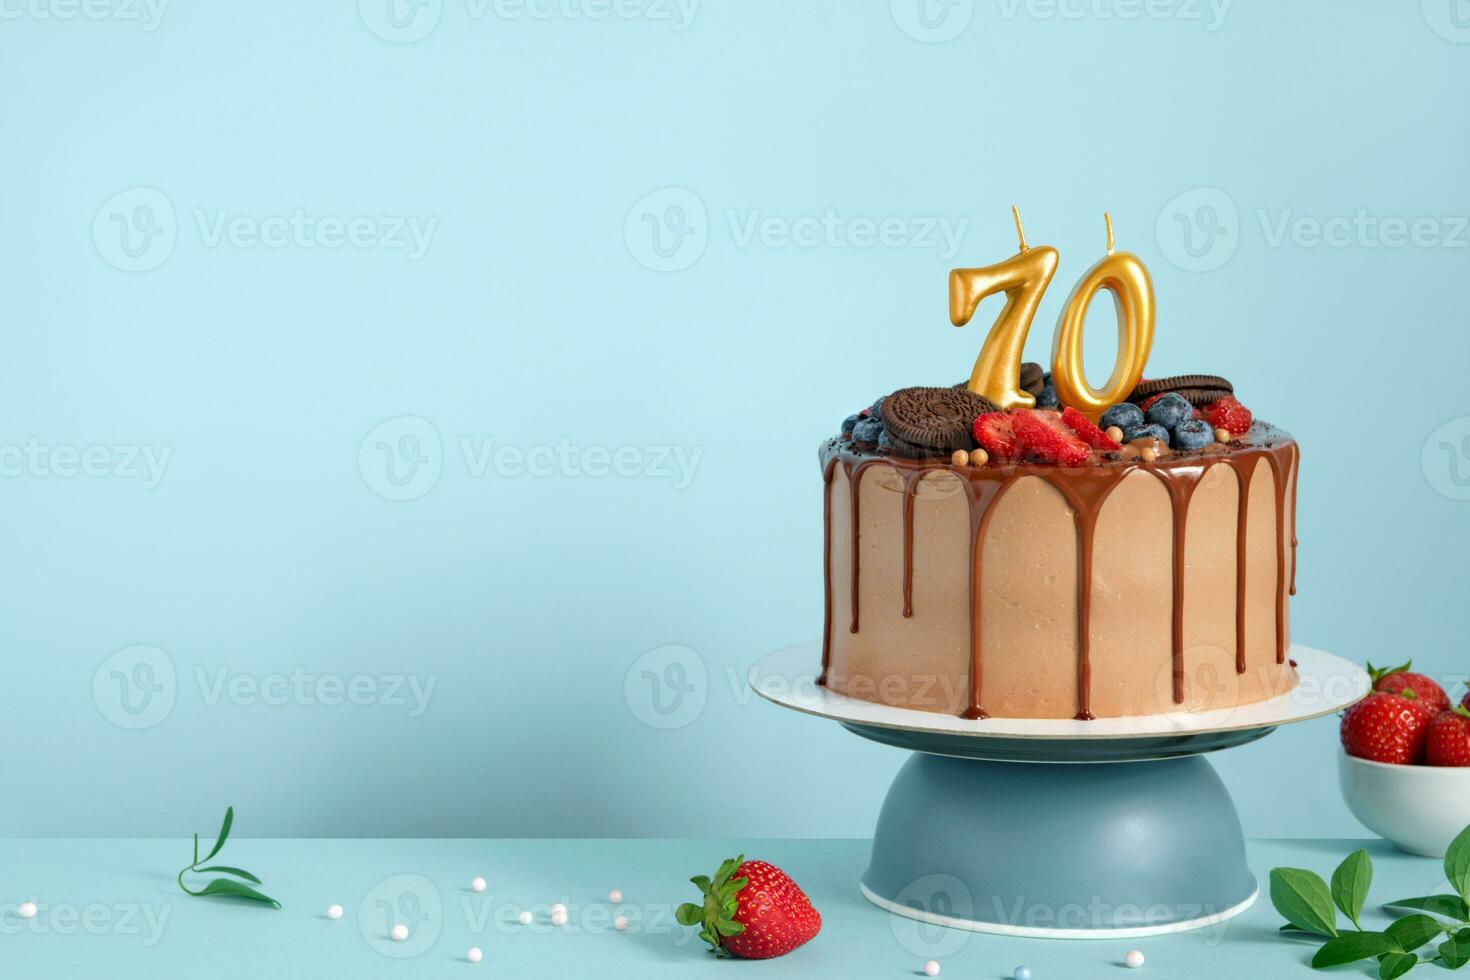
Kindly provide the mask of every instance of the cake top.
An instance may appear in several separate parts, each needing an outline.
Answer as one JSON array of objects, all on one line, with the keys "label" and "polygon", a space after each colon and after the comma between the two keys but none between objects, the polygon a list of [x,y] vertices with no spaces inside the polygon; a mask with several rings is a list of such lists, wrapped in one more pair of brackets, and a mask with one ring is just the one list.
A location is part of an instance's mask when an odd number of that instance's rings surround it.
[{"label": "cake top", "polygon": [[962,384],[951,387],[908,387],[892,392],[843,420],[840,442],[857,454],[922,459],[952,458],[957,462],[981,466],[1031,464],[1081,467],[1156,461],[1173,457],[1205,457],[1261,447],[1290,438],[1283,431],[1257,420],[1235,396],[1233,383],[1220,376],[1193,374],[1139,381],[1125,399],[1105,410],[1095,424],[1077,409],[1060,403],[1050,375],[1039,363],[1027,362],[1021,365],[1020,387],[1035,399],[1035,406],[1003,410]]}]

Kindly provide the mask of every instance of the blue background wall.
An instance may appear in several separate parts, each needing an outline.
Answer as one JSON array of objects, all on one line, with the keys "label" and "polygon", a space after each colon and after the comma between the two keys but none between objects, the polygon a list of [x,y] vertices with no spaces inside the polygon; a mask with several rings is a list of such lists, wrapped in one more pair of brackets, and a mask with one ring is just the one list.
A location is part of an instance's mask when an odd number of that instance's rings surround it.
[{"label": "blue background wall", "polygon": [[[5,803],[0,834],[175,835],[212,827],[231,802],[247,835],[866,835],[900,754],[754,700],[738,679],[759,655],[818,635],[821,621],[819,443],[847,412],[896,387],[963,378],[982,337],[947,325],[945,272],[1014,252],[1008,205],[1020,203],[1031,242],[1058,246],[1063,263],[1027,351],[1042,360],[1067,287],[1102,252],[1102,210],[1153,271],[1161,314],[1152,370],[1223,372],[1260,415],[1289,426],[1304,443],[1296,638],[1362,661],[1406,658],[1452,679],[1470,672],[1462,567],[1470,520],[1468,117],[1470,32],[1452,4],[1160,2],[1137,11],[1118,0],[941,2],[785,3],[480,4],[478,0],[336,3],[169,4],[158,14],[110,0],[81,12],[57,0],[28,0],[0,18],[0,482]],[[1320,719],[1216,758],[1253,834],[1360,833],[1336,793],[1334,719]],[[1091,355],[1105,371],[1112,312],[1100,303]],[[815,241],[781,239],[830,213],[844,223]],[[891,219],[888,244],[868,243],[861,222]]]}]

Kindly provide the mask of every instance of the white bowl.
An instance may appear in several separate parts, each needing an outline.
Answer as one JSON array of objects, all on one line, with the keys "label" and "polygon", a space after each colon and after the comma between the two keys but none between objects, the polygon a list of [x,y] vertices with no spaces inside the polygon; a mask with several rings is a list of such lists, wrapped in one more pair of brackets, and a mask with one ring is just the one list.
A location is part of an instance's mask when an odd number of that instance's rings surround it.
[{"label": "white bowl", "polygon": [[1342,792],[1349,809],[1360,822],[1402,850],[1422,856],[1442,857],[1451,841],[1470,823],[1470,767],[1448,767],[1386,764],[1353,757],[1339,748],[1339,773]]}]

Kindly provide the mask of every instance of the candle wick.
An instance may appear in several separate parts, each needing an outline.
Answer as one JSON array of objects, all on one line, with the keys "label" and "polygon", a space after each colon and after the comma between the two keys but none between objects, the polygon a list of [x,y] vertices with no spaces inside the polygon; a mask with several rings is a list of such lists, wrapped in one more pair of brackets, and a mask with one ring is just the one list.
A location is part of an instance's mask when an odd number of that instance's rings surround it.
[{"label": "candle wick", "polygon": [[1019,251],[1023,253],[1028,250],[1029,247],[1025,239],[1021,220],[1017,206],[1013,204],[1012,210],[1019,241]]},{"label": "candle wick", "polygon": [[1109,212],[1105,212],[1105,220],[1107,240],[1107,252],[1110,256],[1115,250],[1113,229]]}]

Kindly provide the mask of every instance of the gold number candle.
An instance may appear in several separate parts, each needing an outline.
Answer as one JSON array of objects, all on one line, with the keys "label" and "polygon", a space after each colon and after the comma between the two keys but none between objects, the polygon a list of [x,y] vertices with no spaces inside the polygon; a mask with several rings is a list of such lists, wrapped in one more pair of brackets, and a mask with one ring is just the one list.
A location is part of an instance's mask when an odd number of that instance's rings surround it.
[{"label": "gold number candle", "polygon": [[[1153,288],[1147,270],[1137,256],[1127,252],[1115,253],[1110,216],[1105,213],[1107,236],[1107,255],[1093,266],[1074,287],[1058,321],[1052,353],[1052,379],[1061,404],[1073,407],[1094,421],[1110,406],[1124,400],[1139,381],[1151,350],[1155,321]],[[1084,318],[1089,304],[1100,289],[1114,293],[1118,328],[1118,350],[1111,376],[1102,389],[1093,389],[1085,376],[1083,357]]]},{"label": "gold number candle", "polygon": [[1039,302],[1058,266],[1059,253],[1050,246],[1027,246],[1017,208],[1012,207],[1020,245],[1017,254],[999,263],[987,267],[951,270],[949,278],[950,316],[955,327],[964,326],[972,319],[981,300],[999,291],[1005,291],[1006,302],[985,340],[977,357],[967,387],[970,392],[983,396],[1001,408],[1035,405],[1035,397],[1020,389],[1019,381],[1023,347]]}]

